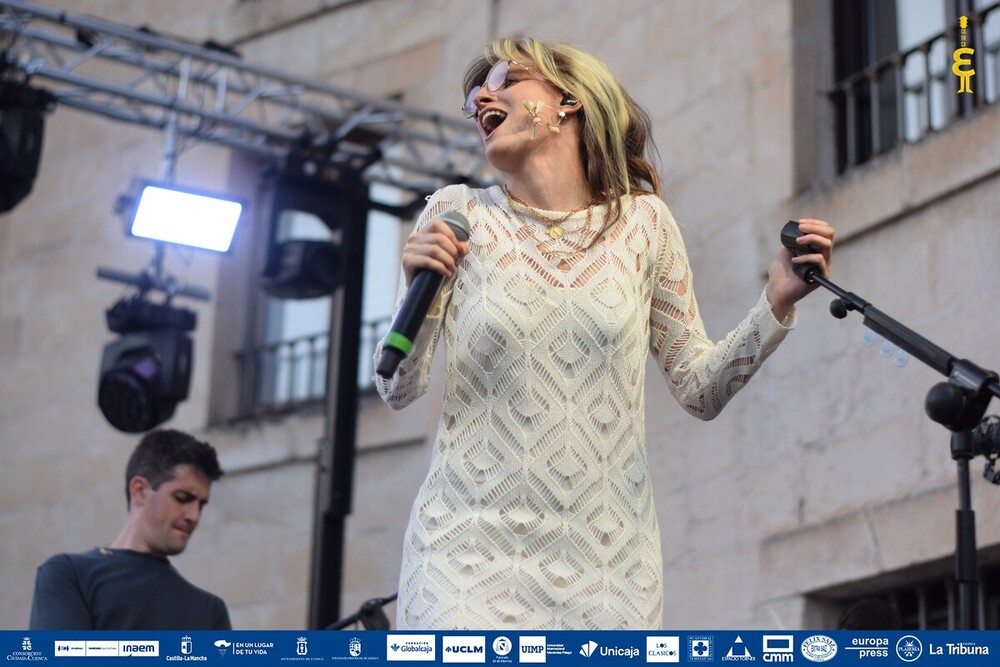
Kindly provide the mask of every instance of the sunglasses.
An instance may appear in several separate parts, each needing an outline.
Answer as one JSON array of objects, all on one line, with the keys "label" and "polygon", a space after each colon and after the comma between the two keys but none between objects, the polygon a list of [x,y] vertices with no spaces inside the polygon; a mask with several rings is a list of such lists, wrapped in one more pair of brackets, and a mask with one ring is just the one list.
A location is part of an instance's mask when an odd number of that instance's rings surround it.
[{"label": "sunglasses", "polygon": [[495,63],[489,71],[483,84],[472,88],[466,98],[463,108],[463,112],[466,118],[472,118],[478,115],[478,109],[475,103],[475,97],[484,86],[490,92],[496,92],[501,89],[507,79],[509,71],[510,65],[516,65],[530,71],[531,67],[512,61],[503,60]]}]

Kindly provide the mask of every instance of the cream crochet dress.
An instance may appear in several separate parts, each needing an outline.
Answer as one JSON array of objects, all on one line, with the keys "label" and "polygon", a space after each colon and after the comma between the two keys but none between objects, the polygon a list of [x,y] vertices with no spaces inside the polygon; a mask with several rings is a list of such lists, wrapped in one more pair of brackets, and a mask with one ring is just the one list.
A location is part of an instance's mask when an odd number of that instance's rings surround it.
[{"label": "cream crochet dress", "polygon": [[427,390],[430,362],[443,324],[447,352],[446,393],[429,472],[415,500],[404,539],[396,625],[399,629],[655,629],[662,624],[662,556],[644,437],[644,382],[647,348],[655,356],[677,401],[692,415],[711,420],[746,382],[788,332],[774,318],[763,295],[744,321],[717,345],[707,338],[696,306],[688,260],[676,223],[662,200],[649,194],[623,199],[624,217],[599,239],[604,206],[573,215],[563,224],[564,236],[550,239],[544,223],[520,210],[513,211],[499,186],[483,190],[450,185],[431,196],[418,227],[448,209],[462,212],[471,222],[471,247],[419,333],[413,351],[390,381],[375,378],[379,393],[394,410],[407,405]]}]

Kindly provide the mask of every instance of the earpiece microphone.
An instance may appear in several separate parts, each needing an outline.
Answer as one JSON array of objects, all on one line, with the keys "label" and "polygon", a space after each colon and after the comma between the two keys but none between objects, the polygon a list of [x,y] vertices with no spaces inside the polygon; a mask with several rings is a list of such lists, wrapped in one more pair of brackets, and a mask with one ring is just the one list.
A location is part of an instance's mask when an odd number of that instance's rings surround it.
[{"label": "earpiece microphone", "polygon": [[576,105],[578,101],[569,94],[564,92],[560,105],[563,106],[571,106]]}]

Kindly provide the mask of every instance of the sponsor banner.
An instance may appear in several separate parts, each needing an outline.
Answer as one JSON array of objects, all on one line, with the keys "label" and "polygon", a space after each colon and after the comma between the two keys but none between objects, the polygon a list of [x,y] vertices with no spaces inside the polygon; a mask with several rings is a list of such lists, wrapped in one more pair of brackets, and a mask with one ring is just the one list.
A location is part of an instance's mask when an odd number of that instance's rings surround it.
[{"label": "sponsor banner", "polygon": [[484,664],[486,660],[486,639],[485,635],[476,636],[472,635],[444,635],[442,639],[441,658],[443,663],[465,663],[470,664],[475,663]]},{"label": "sponsor banner", "polygon": [[434,633],[410,634],[388,633],[386,637],[386,660],[392,662],[412,662],[416,661],[425,662],[436,662],[436,650],[438,638]]},{"label": "sponsor banner", "polygon": [[260,665],[322,663],[339,666],[391,664],[428,665],[485,665],[509,667],[520,665],[631,666],[666,664],[727,667],[742,663],[758,667],[779,663],[811,667],[815,665],[969,666],[1000,664],[1000,631],[939,632],[750,631],[714,630],[684,631],[509,631],[385,632],[349,630],[345,631],[115,632],[0,631],[0,661],[10,666],[27,664],[122,665],[136,661],[145,665],[173,664]]}]

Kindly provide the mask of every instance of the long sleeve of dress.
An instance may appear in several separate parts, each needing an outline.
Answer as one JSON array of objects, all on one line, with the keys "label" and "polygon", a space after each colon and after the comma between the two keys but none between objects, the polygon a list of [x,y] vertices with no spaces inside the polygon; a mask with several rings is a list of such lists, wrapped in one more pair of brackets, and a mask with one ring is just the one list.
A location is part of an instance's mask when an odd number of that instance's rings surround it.
[{"label": "long sleeve of dress", "polygon": [[[374,376],[376,389],[385,403],[395,410],[404,408],[426,392],[430,378],[430,367],[440,334],[445,313],[450,302],[455,279],[453,277],[444,281],[439,294],[416,336],[411,353],[402,360],[395,374],[389,379]],[[443,213],[450,210],[464,211],[467,205],[467,189],[457,186],[449,186],[436,192],[428,199],[428,203],[414,228],[421,229]],[[408,290],[404,277],[401,277],[394,318],[405,298]],[[379,341],[375,348],[374,359],[376,367],[382,354],[383,342]]]},{"label": "long sleeve of dress", "polygon": [[638,205],[650,208],[647,213],[653,217],[658,230],[653,266],[654,276],[650,318],[650,348],[668,381],[671,392],[686,411],[704,421],[716,417],[737,391],[743,387],[794,325],[795,315],[791,313],[785,326],[777,322],[763,293],[744,320],[721,341],[714,343],[707,337],[696,302],[687,255],[677,224],[666,205],[659,198],[643,197]]}]

